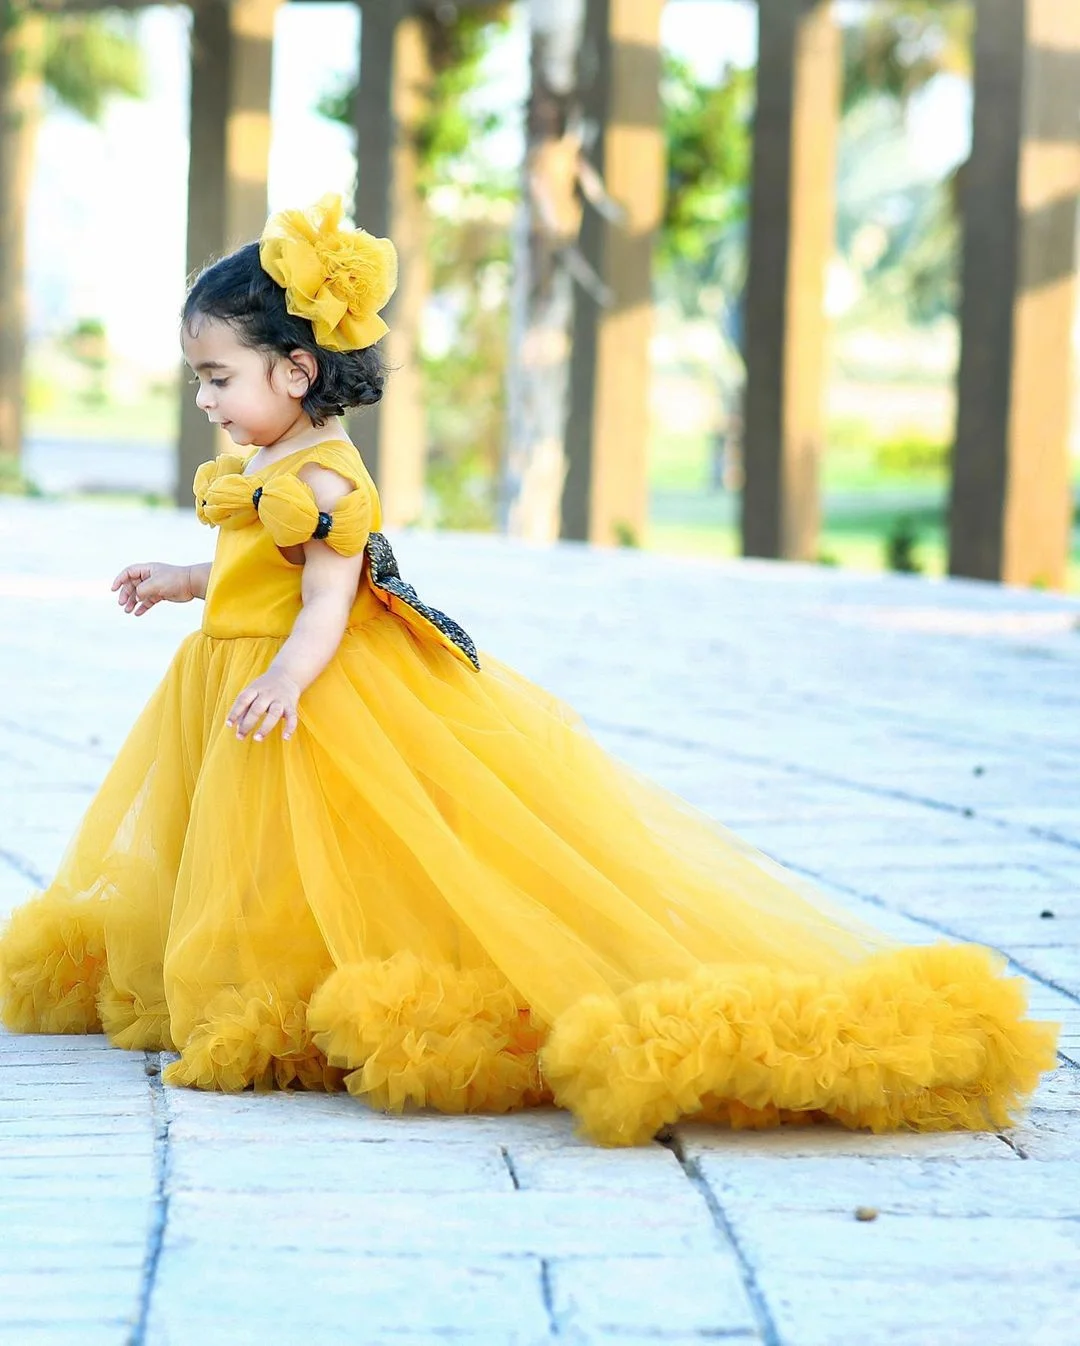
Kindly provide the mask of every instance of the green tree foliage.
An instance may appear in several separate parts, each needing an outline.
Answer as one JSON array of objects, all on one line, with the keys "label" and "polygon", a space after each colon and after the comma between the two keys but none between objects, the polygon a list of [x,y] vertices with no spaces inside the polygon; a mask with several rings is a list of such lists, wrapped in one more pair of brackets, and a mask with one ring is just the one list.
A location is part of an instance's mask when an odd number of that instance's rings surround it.
[{"label": "green tree foliage", "polygon": [[871,96],[883,96],[902,104],[940,74],[970,75],[974,10],[970,0],[879,0],[859,23],[845,29],[844,54],[844,112]]},{"label": "green tree foliage", "polygon": [[98,15],[61,15],[50,18],[46,34],[43,76],[46,89],[53,100],[91,122],[99,122],[108,99],[116,95],[138,98],[144,95],[144,71],[142,53],[134,37],[133,21],[130,16],[106,13]]},{"label": "green tree foliage", "polygon": [[674,304],[685,318],[707,320],[716,330],[718,346],[697,371],[714,386],[721,413],[708,472],[714,488],[725,478],[727,454],[737,436],[744,371],[741,353],[741,305],[746,273],[746,232],[752,152],[751,126],[755,99],[755,71],[728,67],[714,85],[700,81],[688,63],[665,53],[662,66],[661,103],[667,154],[667,192],[656,252],[655,287],[659,301]]},{"label": "green tree foliage", "polygon": [[[865,292],[852,316],[856,321],[895,320],[921,324],[955,312],[959,295],[959,224],[956,211],[956,173],[941,181],[910,172],[904,161],[904,118],[909,102],[941,75],[970,76],[974,10],[970,0],[889,0],[869,8],[863,19],[844,30],[843,130],[838,201],[838,240],[842,253],[860,265]],[[868,228],[881,231],[882,241],[867,265],[858,263],[859,239],[866,241]]]},{"label": "green tree foliage", "polygon": [[[501,168],[489,148],[502,119],[479,98],[492,48],[506,32],[512,10],[508,0],[423,17],[433,75],[415,140],[419,159],[418,186],[427,201],[432,292],[429,302],[439,329],[452,337],[422,354],[429,445],[428,484],[434,521],[442,526],[486,530],[494,527],[499,464],[503,446],[511,219],[518,191],[517,173]],[[347,86],[320,100],[319,111],[332,119],[351,126],[355,88]]]},{"label": "green tree foliage", "polygon": [[[499,115],[478,105],[476,94],[483,81],[483,67],[494,41],[504,33],[510,21],[511,5],[508,0],[496,0],[461,10],[450,7],[449,17],[439,17],[440,11],[422,15],[433,77],[425,93],[427,108],[415,138],[420,160],[420,189],[426,194],[435,187],[473,176],[482,162],[485,138],[499,127]],[[350,82],[320,98],[317,111],[329,119],[351,127],[356,85]],[[482,193],[490,186],[501,192],[502,182],[488,183],[486,171],[474,185]]]},{"label": "green tree foliage", "polygon": [[505,0],[455,12],[451,21],[441,20],[437,14],[425,16],[433,78],[429,107],[417,134],[422,169],[420,186],[422,191],[463,177],[463,169],[472,189],[482,194],[505,195],[507,185],[504,177],[481,165],[486,138],[500,127],[499,113],[479,106],[475,96],[484,79],[484,65],[493,43],[505,33],[510,21],[511,5]]},{"label": "green tree foliage", "polygon": [[661,94],[667,155],[667,190],[658,253],[661,265],[707,267],[725,232],[741,227],[745,221],[751,156],[750,124],[754,105],[754,71],[728,68],[715,86],[700,82],[686,62],[667,54],[663,58]]},{"label": "green tree foliage", "polygon": [[863,291],[845,319],[852,324],[927,323],[955,311],[958,295],[958,221],[955,214],[951,181],[931,176],[910,160],[901,111],[892,100],[879,96],[870,96],[851,108],[844,120],[838,166],[837,247],[859,278]]}]

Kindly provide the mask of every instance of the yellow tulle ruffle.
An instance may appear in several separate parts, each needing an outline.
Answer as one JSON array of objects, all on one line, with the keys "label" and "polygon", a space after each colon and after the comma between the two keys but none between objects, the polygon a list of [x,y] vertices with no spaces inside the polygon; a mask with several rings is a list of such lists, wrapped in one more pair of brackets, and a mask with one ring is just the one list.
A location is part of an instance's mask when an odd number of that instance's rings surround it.
[{"label": "yellow tulle ruffle", "polygon": [[461,972],[450,966],[431,967],[404,951],[383,962],[372,960],[339,969],[322,985],[312,1002],[308,1020],[315,1040],[332,1063],[350,1071],[344,1080],[349,1092],[376,1107],[400,1113],[405,1107],[430,1107],[446,1113],[503,1112],[539,1103],[545,1096],[537,1060],[540,1037],[525,1005],[493,967]]},{"label": "yellow tulle ruffle", "polygon": [[174,1049],[168,1008],[163,996],[149,1005],[135,994],[118,990],[107,972],[102,979],[97,998],[98,1015],[102,1029],[114,1045],[127,1050],[158,1051]]},{"label": "yellow tulle ruffle", "polygon": [[106,965],[104,922],[106,903],[101,899],[75,900],[48,892],[14,911],[0,941],[0,1017],[9,1030],[22,1033],[81,1034],[101,1032],[98,997]]},{"label": "yellow tulle ruffle", "polygon": [[[896,949],[832,977],[780,972],[763,967],[703,967],[688,978],[641,984],[616,997],[585,996],[545,1030],[497,969],[429,965],[408,951],[341,967],[326,978],[310,1000],[262,982],[226,988],[215,996],[164,1076],[168,1083],[233,1092],[248,1088],[342,1089],[380,1109],[432,1108],[446,1113],[511,1111],[552,1100],[575,1113],[588,1137],[607,1145],[644,1144],[665,1126],[690,1118],[738,1128],[827,1120],[869,1130],[999,1129],[1011,1124],[1042,1071],[1053,1069],[1056,1026],[1025,1019],[1025,992],[1019,979],[1002,975],[1003,959],[976,945]],[[18,910],[3,936],[0,981],[6,1026],[18,1032],[85,1033],[104,1029],[117,1046],[143,1051],[172,1048],[167,1009],[143,1006],[116,992],[106,969],[102,903],[61,903],[47,896]]]},{"label": "yellow tulle ruffle", "polygon": [[606,1145],[638,1145],[678,1119],[695,1118],[737,1126],[774,1125],[797,1114],[826,1116],[847,1126],[882,1131],[893,1128],[985,1130],[1007,1126],[1042,1072],[1055,1066],[1055,1026],[1024,1019],[1025,993],[1020,979],[1001,977],[1002,960],[981,947],[941,945],[882,954],[846,973],[829,978],[776,972],[765,968],[703,967],[690,979],[639,985],[620,997],[585,999],[558,1019],[542,1054],[544,1070],[558,1103],[575,1111],[587,1134]]},{"label": "yellow tulle ruffle", "polygon": [[341,1088],[342,1072],[330,1066],[313,1041],[306,1022],[306,1005],[295,995],[264,983],[250,983],[242,987],[228,987],[216,995],[182,1048],[180,1060],[169,1065],[162,1076],[167,1083],[223,1092],[239,1092],[250,1086],[258,1090],[295,1087],[329,1091]]},{"label": "yellow tulle ruffle", "polygon": [[389,301],[397,284],[397,254],[391,240],[342,227],[343,206],[340,195],[328,194],[308,210],[288,210],[272,216],[265,226],[260,247],[261,267],[285,289],[288,312],[311,321],[316,343],[332,351],[349,351],[374,345],[389,329],[378,313]]}]

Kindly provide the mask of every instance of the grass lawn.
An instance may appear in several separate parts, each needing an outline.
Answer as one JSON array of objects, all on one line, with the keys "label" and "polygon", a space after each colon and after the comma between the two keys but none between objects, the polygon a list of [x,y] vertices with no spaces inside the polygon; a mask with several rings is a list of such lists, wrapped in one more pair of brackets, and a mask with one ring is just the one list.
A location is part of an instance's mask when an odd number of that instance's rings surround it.
[{"label": "grass lawn", "polygon": [[[876,572],[888,568],[888,538],[903,526],[913,538],[913,558],[921,573],[933,576],[945,574],[947,481],[944,474],[882,474],[873,451],[847,446],[828,455],[823,466],[823,523],[818,554],[823,563]],[[658,439],[650,472],[650,522],[645,542],[647,549],[691,555],[738,556],[738,500],[729,492],[709,489],[707,446],[700,435],[669,435]],[[1075,529],[1068,588],[1080,591],[1080,531]]]}]

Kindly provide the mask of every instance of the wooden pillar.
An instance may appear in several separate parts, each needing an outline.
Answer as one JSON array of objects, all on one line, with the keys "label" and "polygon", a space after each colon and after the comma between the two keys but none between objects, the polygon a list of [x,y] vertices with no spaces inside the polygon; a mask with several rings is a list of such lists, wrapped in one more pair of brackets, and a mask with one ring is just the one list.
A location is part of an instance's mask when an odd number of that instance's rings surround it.
[{"label": "wooden pillar", "polygon": [[978,0],[975,42],[975,97],[973,147],[963,192],[964,248],[961,357],[950,516],[950,573],[1020,584],[1062,585],[1068,556],[1071,515],[1068,450],[1071,405],[1072,339],[1076,300],[1078,202],[1080,198],[1080,6],[1058,0]]},{"label": "wooden pillar", "polygon": [[601,176],[608,196],[625,208],[626,219],[615,223],[594,209],[586,209],[580,238],[583,257],[610,290],[610,303],[603,307],[579,285],[575,287],[569,410],[565,440],[567,467],[562,500],[561,537],[607,544],[641,542],[648,520],[647,472],[650,419],[650,341],[653,329],[652,252],[662,213],[664,189],[664,146],[659,103],[661,0],[587,0],[580,68],[580,95],[586,124],[598,128],[597,141],[584,152]]},{"label": "wooden pillar", "polygon": [[825,438],[824,390],[827,354],[827,327],[824,305],[827,266],[834,247],[836,154],[841,74],[841,39],[827,0],[759,0],[759,46],[745,326],[745,481],[742,503],[742,548],[745,555],[811,560],[816,557],[820,514],[818,479]]},{"label": "wooden pillar", "polygon": [[26,214],[32,182],[38,125],[41,115],[47,20],[39,14],[9,10],[0,13],[0,468],[17,477],[23,441],[24,373],[27,317],[26,288]]},{"label": "wooden pillar", "polygon": [[[193,5],[191,39],[191,102],[187,253],[189,279],[211,261],[261,234],[268,213],[266,188],[270,141],[270,90],[274,17],[280,0],[199,0]],[[180,504],[191,504],[190,482],[197,464],[233,445],[226,435],[210,426],[185,381],[182,388],[180,453],[176,497]]]},{"label": "wooden pillar", "polygon": [[391,328],[381,347],[390,372],[382,402],[351,417],[351,431],[379,488],[386,523],[392,527],[415,523],[423,512],[427,433],[420,365],[419,344],[424,305],[431,285],[425,216],[417,185],[418,167],[416,133],[428,103],[432,75],[424,21],[399,0],[362,0],[360,74],[355,109],[358,170],[355,214],[357,224],[373,234],[392,238],[399,253],[399,287],[384,315]]}]

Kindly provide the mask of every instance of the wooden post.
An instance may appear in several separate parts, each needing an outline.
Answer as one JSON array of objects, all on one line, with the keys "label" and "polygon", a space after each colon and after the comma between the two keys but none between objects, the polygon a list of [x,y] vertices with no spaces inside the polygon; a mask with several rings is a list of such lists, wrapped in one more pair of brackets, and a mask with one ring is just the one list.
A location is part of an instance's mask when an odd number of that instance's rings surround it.
[{"label": "wooden post", "polygon": [[355,110],[358,171],[355,215],[357,224],[374,234],[391,237],[399,253],[399,288],[384,315],[391,329],[381,345],[390,373],[382,402],[351,417],[351,429],[380,491],[385,522],[392,527],[414,523],[422,516],[427,439],[419,350],[423,308],[431,285],[425,217],[418,191],[416,133],[427,104],[432,75],[424,19],[408,12],[401,0],[362,0],[360,74]]},{"label": "wooden post", "polygon": [[811,560],[816,558],[820,515],[818,477],[825,436],[824,394],[827,332],[824,304],[827,265],[834,246],[836,151],[841,71],[841,39],[827,0],[759,0],[759,45],[746,309],[745,480],[742,503],[742,547],[745,555]]},{"label": "wooden post", "polygon": [[24,370],[26,335],[26,216],[41,109],[47,21],[41,14],[17,13],[8,6],[0,16],[0,189],[4,195],[0,203],[0,467],[18,477],[23,438]]},{"label": "wooden post", "polygon": [[1072,370],[1072,336],[1076,305],[1078,202],[1080,198],[1080,6],[1058,0],[978,0],[975,42],[975,97],[973,147],[963,192],[964,258],[957,430],[950,499],[950,573],[1020,584],[1058,586],[1064,582],[1071,521],[1068,450]]},{"label": "wooden post", "polygon": [[586,262],[610,289],[610,303],[603,306],[580,286],[575,287],[569,410],[565,439],[567,469],[562,500],[561,537],[605,544],[639,544],[648,521],[647,461],[650,423],[650,341],[653,323],[651,279],[653,245],[663,210],[664,148],[659,99],[660,60],[659,41],[662,0],[588,0],[582,46],[580,88],[585,123],[598,129],[597,141],[584,152],[602,178],[606,194],[625,209],[626,219],[618,223],[587,207],[582,227],[581,250]]},{"label": "wooden post", "polygon": [[[191,40],[191,101],[187,257],[189,279],[208,263],[234,248],[259,237],[267,215],[266,185],[270,142],[270,90],[274,17],[280,0],[198,0],[193,6]],[[176,491],[177,503],[191,504],[191,478],[199,463],[234,445],[222,431],[215,431],[197,407],[185,380],[182,388],[179,469]]]}]

